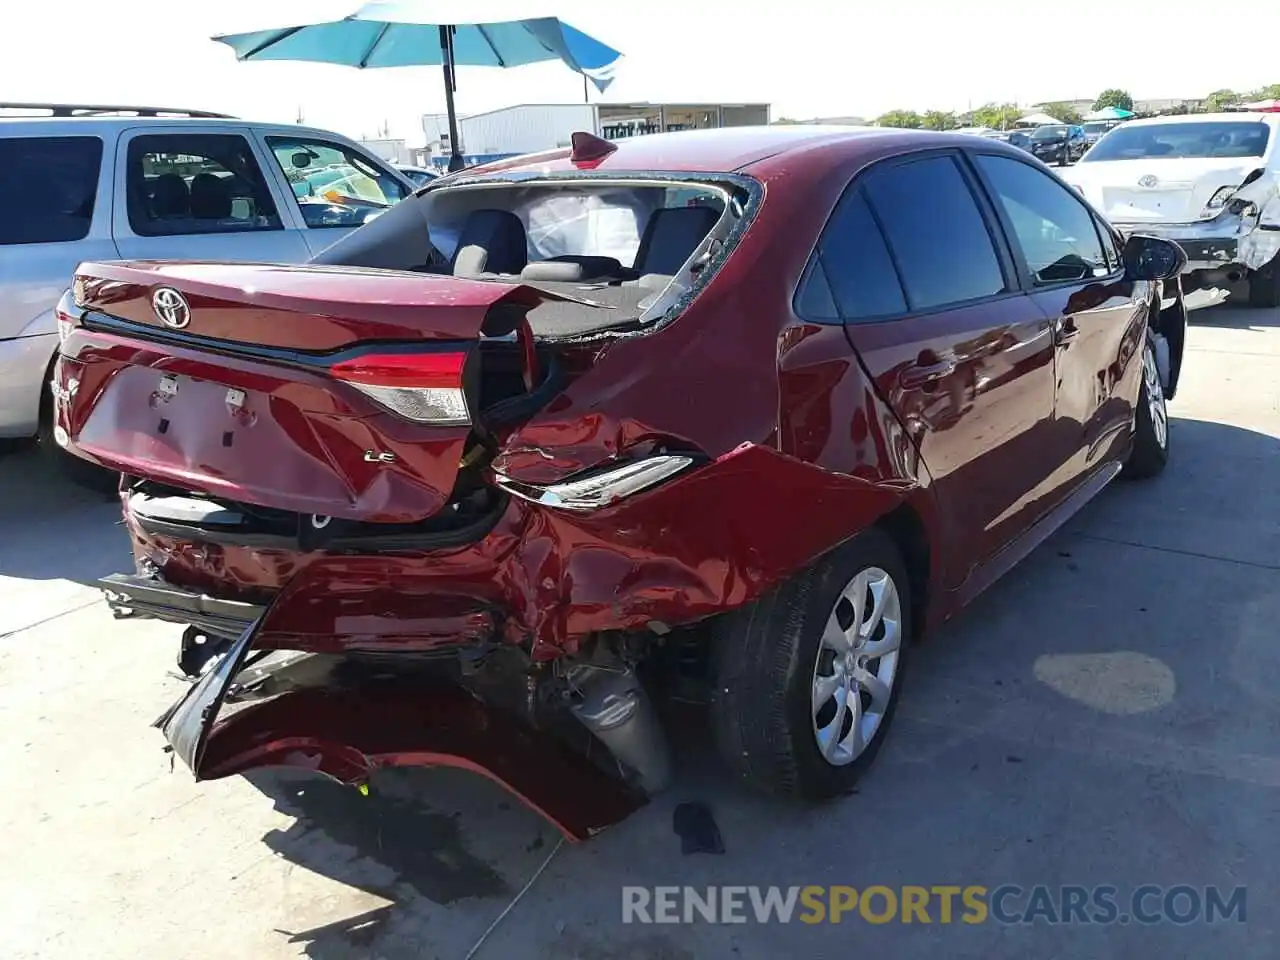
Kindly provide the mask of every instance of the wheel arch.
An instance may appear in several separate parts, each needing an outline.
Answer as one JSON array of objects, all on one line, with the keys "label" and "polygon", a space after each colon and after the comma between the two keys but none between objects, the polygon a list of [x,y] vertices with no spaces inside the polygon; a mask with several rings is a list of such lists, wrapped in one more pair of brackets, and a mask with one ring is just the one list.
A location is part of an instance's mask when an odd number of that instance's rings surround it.
[{"label": "wheel arch", "polygon": [[909,578],[912,620],[912,640],[917,641],[923,638],[930,623],[931,605],[935,592],[934,552],[927,527],[922,517],[909,501],[904,501],[879,519],[875,525],[889,535],[901,553]]}]

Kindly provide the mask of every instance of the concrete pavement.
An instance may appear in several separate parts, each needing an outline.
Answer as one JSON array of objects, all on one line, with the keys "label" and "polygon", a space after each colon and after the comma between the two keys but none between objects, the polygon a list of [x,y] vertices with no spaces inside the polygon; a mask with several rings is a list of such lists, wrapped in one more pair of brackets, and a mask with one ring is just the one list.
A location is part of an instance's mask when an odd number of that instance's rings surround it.
[{"label": "concrete pavement", "polygon": [[[895,957],[1273,957],[1280,883],[1280,388],[1280,313],[1224,307],[1196,313],[1172,428],[1173,460],[1152,484],[1117,484],[932,642],[915,651],[904,702],[886,749],[856,795],[826,807],[800,808],[750,796],[727,784],[696,735],[683,745],[677,786],[633,818],[584,845],[563,848],[476,956],[597,960],[842,957],[864,950]],[[8,958],[461,958],[554,849],[558,835],[483,780],[447,771],[395,771],[375,779],[372,797],[297,775],[258,775],[196,786],[184,770],[172,771],[150,722],[182,687],[167,676],[179,631],[163,624],[114,622],[86,580],[130,565],[115,505],[61,486],[23,452],[0,457],[0,940]],[[623,926],[620,885],[1004,884],[1248,886],[1247,923],[1136,926],[908,924]],[[691,798],[712,804],[727,847],[725,856],[682,856],[670,823],[674,804]]]}]

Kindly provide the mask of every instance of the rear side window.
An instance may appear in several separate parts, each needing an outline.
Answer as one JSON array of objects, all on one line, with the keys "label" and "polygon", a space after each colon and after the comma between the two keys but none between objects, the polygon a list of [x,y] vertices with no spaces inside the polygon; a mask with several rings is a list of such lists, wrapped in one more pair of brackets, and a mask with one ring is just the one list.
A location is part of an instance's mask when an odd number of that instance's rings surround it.
[{"label": "rear side window", "polygon": [[130,226],[138,236],[164,236],[231,233],[283,229],[266,181],[247,140],[238,134],[140,135],[129,143],[127,163],[127,201]]},{"label": "rear side window", "polygon": [[0,183],[5,186],[6,197],[0,212],[0,245],[78,241],[87,236],[92,219],[103,150],[102,141],[95,137],[0,138]]},{"label": "rear side window", "polygon": [[936,156],[874,169],[866,178],[863,187],[897,264],[910,310],[917,311],[979,299],[1005,291],[1006,286],[996,250],[974,196],[953,157]]},{"label": "rear side window", "polygon": [[844,320],[864,320],[904,313],[907,306],[898,277],[879,228],[860,189],[855,186],[846,192],[838,204],[819,241],[818,262],[812,270],[799,299],[799,309],[812,319],[827,319],[821,309],[829,301]]}]

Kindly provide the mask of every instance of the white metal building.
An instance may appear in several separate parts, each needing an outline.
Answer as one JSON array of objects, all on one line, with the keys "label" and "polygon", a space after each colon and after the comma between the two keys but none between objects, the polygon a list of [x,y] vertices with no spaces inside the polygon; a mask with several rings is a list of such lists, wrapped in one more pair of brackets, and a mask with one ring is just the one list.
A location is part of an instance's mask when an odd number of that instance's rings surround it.
[{"label": "white metal building", "polygon": [[380,158],[390,163],[407,164],[412,162],[412,154],[404,139],[364,139],[359,142],[371,152]]},{"label": "white metal building", "polygon": [[[641,103],[583,103],[579,104],[524,104],[459,118],[460,151],[471,162],[568,146],[572,132],[587,131],[610,140],[664,131],[769,124],[771,107],[767,104],[663,104]],[[423,126],[428,148],[435,159],[447,159],[449,152],[447,116],[441,113],[423,116]]]}]

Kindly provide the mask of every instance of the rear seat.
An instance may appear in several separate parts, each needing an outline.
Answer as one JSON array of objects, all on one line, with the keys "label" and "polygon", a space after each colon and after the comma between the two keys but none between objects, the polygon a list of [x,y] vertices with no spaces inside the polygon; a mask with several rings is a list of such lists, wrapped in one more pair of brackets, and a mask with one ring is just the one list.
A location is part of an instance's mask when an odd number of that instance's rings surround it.
[{"label": "rear seat", "polygon": [[671,281],[714,227],[721,215],[718,210],[704,206],[689,206],[657,209],[652,213],[641,238],[634,263],[634,271],[640,275],[639,284],[646,287],[664,286]]},{"label": "rear seat", "polygon": [[718,222],[720,214],[714,207],[693,206],[658,209],[652,213],[640,239],[633,268],[623,268],[615,258],[591,256],[559,256],[533,262],[528,262],[528,239],[522,220],[513,212],[497,209],[474,210],[465,222],[449,266],[449,272],[456,276],[480,278],[517,275],[527,281],[578,283],[607,280],[620,280],[646,288],[661,288],[673,279]]},{"label": "rear seat", "polygon": [[513,212],[495,209],[480,209],[472,212],[468,217],[460,234],[448,271],[456,276],[479,277],[501,274],[520,274],[528,262],[527,237],[523,222]]}]

